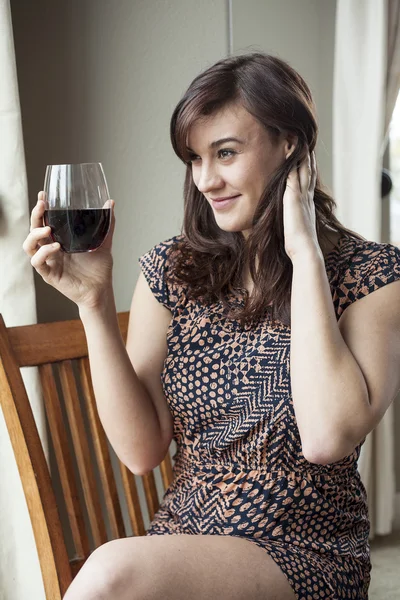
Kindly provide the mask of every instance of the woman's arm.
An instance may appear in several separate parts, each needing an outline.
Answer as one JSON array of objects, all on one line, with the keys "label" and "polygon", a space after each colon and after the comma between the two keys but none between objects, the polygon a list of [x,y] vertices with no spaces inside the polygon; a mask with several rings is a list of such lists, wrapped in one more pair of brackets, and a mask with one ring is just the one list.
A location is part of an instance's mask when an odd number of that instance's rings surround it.
[{"label": "woman's arm", "polygon": [[141,475],[151,470],[161,462],[167,453],[173,434],[172,417],[162,390],[160,375],[166,354],[166,333],[172,314],[155,299],[143,275],[141,273],[132,300],[127,345],[126,349],[119,330],[113,293],[111,289],[103,296],[101,304],[96,308],[80,309],[80,316],[84,326],[88,345],[91,373],[99,416],[107,436],[118,457],[133,473]]},{"label": "woman's arm", "polygon": [[291,307],[291,382],[294,407],[305,457],[311,462],[327,464],[337,461],[350,454],[358,444],[379,422],[394,398],[400,386],[400,281],[385,286],[349,306],[337,323],[322,253],[308,251],[297,255],[292,259],[293,272]]}]

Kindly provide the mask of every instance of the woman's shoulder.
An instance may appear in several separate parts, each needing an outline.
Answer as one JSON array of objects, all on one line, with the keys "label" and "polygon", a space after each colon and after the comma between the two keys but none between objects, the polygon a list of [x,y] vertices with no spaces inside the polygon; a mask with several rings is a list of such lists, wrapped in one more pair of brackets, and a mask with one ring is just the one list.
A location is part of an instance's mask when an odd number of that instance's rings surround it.
[{"label": "woman's shoulder", "polygon": [[330,257],[330,266],[336,270],[336,290],[335,295],[340,313],[351,303],[388,284],[400,279],[400,249],[393,244],[361,239],[349,234],[344,234],[341,239],[335,251]]},{"label": "woman's shoulder", "polygon": [[149,286],[157,300],[167,308],[173,310],[176,306],[183,292],[182,286],[172,283],[167,275],[171,272],[171,266],[172,262],[171,257],[173,250],[179,246],[179,243],[183,241],[184,235],[180,234],[169,238],[154,245],[142,255],[138,259],[142,272],[148,282]]},{"label": "woman's shoulder", "polygon": [[400,248],[390,243],[379,242],[363,239],[359,239],[346,233],[341,239],[339,249],[339,260],[342,265],[345,266],[347,271],[359,276],[363,276],[376,270],[392,270],[396,271],[400,269]]},{"label": "woman's shoulder", "polygon": [[155,244],[143,254],[139,258],[139,262],[142,267],[150,264],[158,271],[168,272],[171,270],[172,258],[174,250],[176,250],[185,238],[183,234],[178,234]]},{"label": "woman's shoulder", "polygon": [[145,254],[155,254],[167,260],[169,259],[171,254],[172,250],[178,246],[186,237],[182,234],[178,234],[157,243],[150,248]]}]

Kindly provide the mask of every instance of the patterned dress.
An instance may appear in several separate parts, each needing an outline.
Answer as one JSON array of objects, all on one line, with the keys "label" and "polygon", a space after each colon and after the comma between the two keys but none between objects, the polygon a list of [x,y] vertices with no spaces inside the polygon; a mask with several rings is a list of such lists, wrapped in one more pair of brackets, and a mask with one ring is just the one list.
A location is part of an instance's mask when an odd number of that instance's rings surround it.
[{"label": "patterned dress", "polygon": [[[174,439],[178,447],[174,457],[174,477],[146,534],[216,534],[242,537],[264,549],[284,572],[298,600],[327,599],[367,599],[370,580],[369,523],[366,492],[356,467],[363,441],[350,455],[335,463],[324,465],[310,463],[304,458],[291,395],[290,376],[290,327],[263,320],[256,326],[240,326],[239,321],[229,319],[221,302],[208,305],[188,299],[184,286],[166,282],[165,275],[170,267],[169,252],[179,235],[154,247],[139,259],[142,270],[157,300],[172,312],[173,317],[167,333],[168,351],[162,374],[162,384],[174,421]],[[325,260],[337,319],[349,305],[384,285],[400,279],[400,250],[391,245],[362,241],[344,234]],[[232,295],[232,303],[244,301]]]}]

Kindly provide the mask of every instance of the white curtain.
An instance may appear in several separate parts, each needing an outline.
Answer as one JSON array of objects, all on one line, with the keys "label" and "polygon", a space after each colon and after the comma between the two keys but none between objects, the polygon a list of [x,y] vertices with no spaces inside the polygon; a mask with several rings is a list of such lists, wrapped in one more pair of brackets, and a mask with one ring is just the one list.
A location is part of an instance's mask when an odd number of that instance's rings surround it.
[{"label": "white curtain", "polygon": [[[398,96],[400,87],[400,0],[387,0],[388,4],[387,12],[388,26],[387,53],[386,86],[386,99],[385,122],[385,134],[387,136],[391,120]],[[385,142],[388,140],[386,136]]]},{"label": "white curtain", "polygon": [[[334,195],[338,203],[338,216],[346,226],[360,233],[369,240],[381,242],[381,202],[380,191],[386,106],[387,44],[388,35],[387,28],[387,0],[337,0],[334,82],[333,147],[333,165]],[[358,466],[361,478],[367,490],[371,527],[370,540],[377,534],[382,535],[390,533],[393,527],[395,494],[394,419],[392,405],[374,431],[369,434],[363,446]]]},{"label": "white curtain", "polygon": [[[29,229],[29,214],[27,184],[13,36],[9,0],[0,0],[0,212],[0,309],[7,326],[35,323],[36,311],[33,275],[29,261],[22,250],[22,243]],[[38,558],[25,499],[3,415],[0,411],[0,600],[41,600],[45,598]],[[42,439],[45,439],[41,397],[37,369],[25,369],[23,375],[25,383]]]}]

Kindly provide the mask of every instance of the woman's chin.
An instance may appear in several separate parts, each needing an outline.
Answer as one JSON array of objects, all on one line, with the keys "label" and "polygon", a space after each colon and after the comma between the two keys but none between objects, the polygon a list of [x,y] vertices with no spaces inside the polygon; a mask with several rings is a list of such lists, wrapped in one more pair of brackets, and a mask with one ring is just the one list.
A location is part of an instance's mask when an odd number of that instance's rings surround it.
[{"label": "woman's chin", "polygon": [[216,220],[217,226],[222,230],[226,232],[236,233],[237,232],[242,232],[245,238],[247,238],[250,233],[252,227],[245,223],[232,223],[220,222],[223,220]]}]

